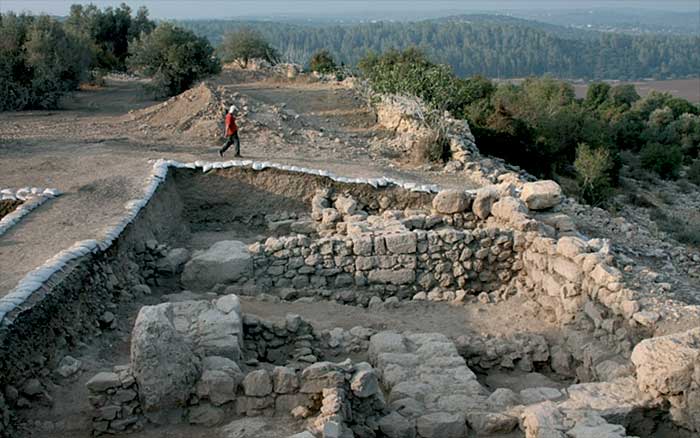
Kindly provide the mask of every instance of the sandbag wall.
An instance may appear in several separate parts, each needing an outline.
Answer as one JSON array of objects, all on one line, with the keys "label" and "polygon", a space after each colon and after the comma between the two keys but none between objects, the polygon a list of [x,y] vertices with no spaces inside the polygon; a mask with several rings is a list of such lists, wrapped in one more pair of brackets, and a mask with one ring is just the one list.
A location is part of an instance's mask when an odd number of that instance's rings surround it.
[{"label": "sandbag wall", "polygon": [[[41,402],[49,396],[45,390],[40,392],[25,390],[28,382],[41,375],[43,370],[53,370],[68,349],[72,348],[80,341],[96,335],[100,330],[100,317],[107,309],[108,304],[132,299],[135,286],[145,283],[147,259],[155,259],[157,247],[143,244],[148,241],[165,240],[183,225],[178,218],[183,207],[174,186],[166,182],[160,186],[151,200],[140,212],[136,220],[128,226],[117,241],[104,251],[94,251],[73,260],[49,278],[30,298],[4,317],[0,324],[0,437],[10,433],[11,413],[19,403]],[[3,392],[11,397],[2,397]]]}]

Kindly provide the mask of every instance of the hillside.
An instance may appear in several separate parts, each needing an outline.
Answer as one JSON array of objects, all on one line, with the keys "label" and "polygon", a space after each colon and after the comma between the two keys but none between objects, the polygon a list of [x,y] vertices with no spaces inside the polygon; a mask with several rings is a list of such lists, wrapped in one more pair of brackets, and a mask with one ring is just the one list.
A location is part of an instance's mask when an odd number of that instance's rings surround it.
[{"label": "hillside", "polygon": [[463,76],[480,75],[503,78],[550,74],[561,78],[612,79],[669,78],[696,75],[700,68],[700,36],[632,35],[587,31],[503,16],[479,15],[463,15],[443,19],[396,23],[382,22],[341,26],[304,26],[273,22],[228,21],[224,20],[187,21],[178,23],[218,44],[225,32],[247,26],[260,30],[287,60],[304,63],[312,52],[326,47],[343,63],[353,66],[369,51],[381,52],[389,48],[402,48],[417,46],[423,48],[437,61],[451,65],[457,74]]}]

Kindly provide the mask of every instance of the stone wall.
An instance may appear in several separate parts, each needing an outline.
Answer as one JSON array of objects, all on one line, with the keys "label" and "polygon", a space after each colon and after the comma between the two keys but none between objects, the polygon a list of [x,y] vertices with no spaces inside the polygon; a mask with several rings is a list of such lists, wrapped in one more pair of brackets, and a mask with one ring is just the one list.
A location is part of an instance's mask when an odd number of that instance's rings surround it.
[{"label": "stone wall", "polygon": [[464,289],[490,292],[498,289],[508,282],[520,267],[514,260],[512,232],[498,229],[480,230],[460,230],[450,227],[444,227],[437,230],[407,230],[394,233],[366,233],[351,236],[341,235],[312,239],[304,235],[270,238],[263,244],[254,244],[250,248],[254,258],[255,282],[265,287],[326,288],[371,287],[383,298],[396,295],[409,299],[416,291],[429,291],[436,287]]},{"label": "stone wall", "polygon": [[143,427],[146,422],[161,424],[175,424],[183,422],[213,426],[237,416],[292,415],[299,419],[308,419],[306,426],[311,431],[324,434],[331,430],[341,431],[352,429],[364,437],[385,409],[374,369],[367,363],[353,363],[349,360],[340,363],[320,362],[319,336],[308,323],[296,315],[288,315],[283,322],[275,323],[241,315],[239,299],[234,295],[227,295],[211,301],[187,301],[142,307],[132,332],[131,363],[96,375],[86,383],[93,408],[93,431],[94,435],[128,433]]},{"label": "stone wall", "polygon": [[367,288],[383,298],[395,295],[408,299],[419,291],[428,292],[435,288],[468,290],[474,293],[495,291],[507,285],[521,267],[516,261],[516,251],[513,231],[496,227],[482,228],[484,222],[470,211],[470,199],[465,192],[456,192],[451,195],[453,199],[436,198],[432,206],[399,210],[386,209],[374,212],[348,194],[325,189],[317,191],[311,201],[311,218],[302,228],[299,221],[291,226],[306,233],[272,238],[249,246],[254,262],[253,280],[260,286],[282,288]]}]

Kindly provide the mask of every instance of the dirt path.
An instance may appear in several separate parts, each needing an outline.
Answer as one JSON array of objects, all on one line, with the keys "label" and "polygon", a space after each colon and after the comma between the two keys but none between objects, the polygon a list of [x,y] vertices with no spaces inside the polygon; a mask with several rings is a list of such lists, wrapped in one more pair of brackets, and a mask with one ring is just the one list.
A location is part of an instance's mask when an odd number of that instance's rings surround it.
[{"label": "dirt path", "polygon": [[[148,159],[166,158],[184,161],[204,160],[217,161],[218,140],[185,137],[172,130],[145,133],[134,123],[129,112],[153,105],[137,81],[108,80],[106,88],[79,92],[66,103],[66,110],[0,114],[0,187],[56,187],[66,194],[34,211],[0,238],[0,296],[6,294],[24,275],[76,241],[100,238],[109,224],[124,216],[124,203],[141,195],[144,180],[152,171]],[[358,139],[372,134],[373,122],[365,107],[346,90],[332,84],[281,83],[264,80],[239,83],[240,77],[224,73],[217,82],[247,94],[251,102],[267,110],[269,105],[286,106],[300,115],[301,121],[310,132],[325,132],[323,136],[311,139],[297,136],[279,137],[277,127],[262,124],[254,129],[241,129],[244,157],[256,160],[267,160],[327,170],[350,177],[370,177],[387,176],[424,183],[438,183],[444,186],[464,187],[466,182],[455,176],[417,170],[403,170],[384,162],[378,162],[363,152],[364,143]],[[250,119],[268,117],[267,112],[253,114]],[[356,147],[341,147],[354,143]]]}]

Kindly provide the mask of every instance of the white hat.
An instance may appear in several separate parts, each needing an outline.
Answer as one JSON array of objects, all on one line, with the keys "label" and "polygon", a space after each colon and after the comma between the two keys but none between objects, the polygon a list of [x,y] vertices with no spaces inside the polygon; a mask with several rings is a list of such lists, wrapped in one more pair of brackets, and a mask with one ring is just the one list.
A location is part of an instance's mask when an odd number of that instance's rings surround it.
[{"label": "white hat", "polygon": [[235,105],[231,105],[228,112],[232,114],[236,111],[236,107]]}]

